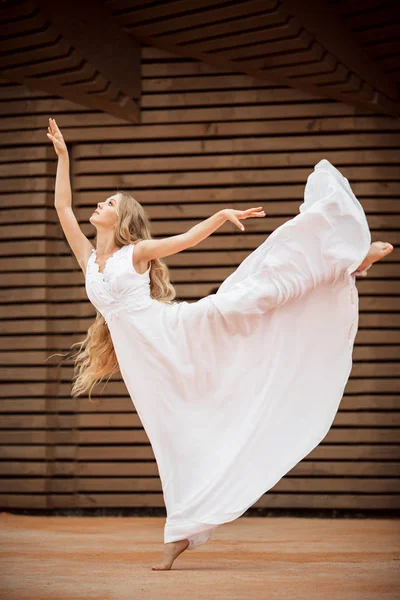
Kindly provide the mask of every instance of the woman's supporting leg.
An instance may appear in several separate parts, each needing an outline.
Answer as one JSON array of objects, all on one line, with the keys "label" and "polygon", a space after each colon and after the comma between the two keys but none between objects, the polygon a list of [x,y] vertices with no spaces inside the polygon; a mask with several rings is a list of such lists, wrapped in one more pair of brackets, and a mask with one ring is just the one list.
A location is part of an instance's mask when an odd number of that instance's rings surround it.
[{"label": "woman's supporting leg", "polygon": [[186,550],[189,545],[189,540],[187,539],[177,541],[164,544],[164,554],[162,562],[152,567],[152,570],[170,570],[174,561],[180,554]]}]

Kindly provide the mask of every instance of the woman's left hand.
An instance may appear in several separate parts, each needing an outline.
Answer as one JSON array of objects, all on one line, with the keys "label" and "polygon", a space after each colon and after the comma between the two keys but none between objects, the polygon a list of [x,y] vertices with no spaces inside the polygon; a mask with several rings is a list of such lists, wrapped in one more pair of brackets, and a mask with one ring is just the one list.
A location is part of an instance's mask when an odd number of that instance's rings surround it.
[{"label": "woman's left hand", "polygon": [[266,214],[262,207],[258,207],[256,208],[251,208],[243,211],[239,210],[231,209],[223,209],[221,212],[225,215],[226,219],[237,225],[239,229],[244,230],[244,226],[239,221],[245,219],[252,217],[264,217]]}]

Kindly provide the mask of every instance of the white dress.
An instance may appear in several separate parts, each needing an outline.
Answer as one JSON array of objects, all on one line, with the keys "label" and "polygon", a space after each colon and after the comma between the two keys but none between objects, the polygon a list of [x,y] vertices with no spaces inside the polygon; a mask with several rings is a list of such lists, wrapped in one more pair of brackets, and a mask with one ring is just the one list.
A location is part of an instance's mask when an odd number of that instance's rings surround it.
[{"label": "white dress", "polygon": [[89,299],[107,322],[124,382],[150,441],[158,466],[167,514],[164,532],[164,543],[189,538],[189,551],[206,542],[218,525],[238,518],[324,439],[334,420],[351,370],[353,345],[358,326],[358,294],[353,273],[369,251],[371,236],[364,210],[352,191],[348,182],[327,160],[321,160],[308,179],[299,214],[279,227],[252,252],[222,284],[217,292],[192,303],[182,301],[170,306],[151,298],[149,272],[139,275],[132,266],[133,244],[124,246],[108,259],[104,272],[100,273],[93,250],[87,266],[86,291]]}]

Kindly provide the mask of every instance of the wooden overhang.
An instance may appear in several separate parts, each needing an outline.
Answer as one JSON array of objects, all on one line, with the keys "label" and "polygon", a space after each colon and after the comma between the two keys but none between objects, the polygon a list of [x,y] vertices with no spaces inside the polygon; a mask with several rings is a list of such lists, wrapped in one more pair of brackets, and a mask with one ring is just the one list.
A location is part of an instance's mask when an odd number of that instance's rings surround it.
[{"label": "wooden overhang", "polygon": [[8,79],[42,89],[135,122],[139,120],[140,82],[140,45],[146,44],[180,56],[192,58],[227,70],[251,75],[255,78],[297,88],[319,97],[333,99],[381,114],[400,116],[400,4],[398,0],[383,2],[376,0],[136,0],[73,1],[60,3],[49,0],[30,0],[26,2],[2,2],[1,13],[3,35],[0,59],[1,74]]},{"label": "wooden overhang", "polygon": [[97,109],[132,122],[140,122],[141,75],[140,45],[117,24],[107,6],[94,0],[56,2],[52,0],[27,0],[10,2],[6,0],[0,6],[1,43],[0,48],[0,74],[6,79],[48,92],[81,104],[87,107]]}]

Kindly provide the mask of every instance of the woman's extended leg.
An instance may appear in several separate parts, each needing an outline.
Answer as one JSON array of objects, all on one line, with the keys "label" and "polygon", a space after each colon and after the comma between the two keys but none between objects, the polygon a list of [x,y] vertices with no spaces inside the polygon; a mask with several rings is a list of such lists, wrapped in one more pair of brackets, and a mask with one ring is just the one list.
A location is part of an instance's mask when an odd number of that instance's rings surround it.
[{"label": "woman's extended leg", "polygon": [[354,273],[362,275],[373,263],[381,259],[385,256],[389,254],[393,251],[393,246],[387,242],[378,241],[372,243],[369,251],[367,255],[357,268]]}]

